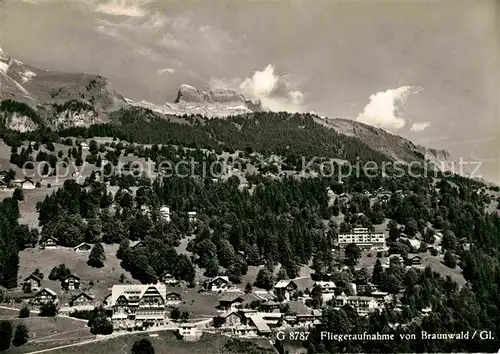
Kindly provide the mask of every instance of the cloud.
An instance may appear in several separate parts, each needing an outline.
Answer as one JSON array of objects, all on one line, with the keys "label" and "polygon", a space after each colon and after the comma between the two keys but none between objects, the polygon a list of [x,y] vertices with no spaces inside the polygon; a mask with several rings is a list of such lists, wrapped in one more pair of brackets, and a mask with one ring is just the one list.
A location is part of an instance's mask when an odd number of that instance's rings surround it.
[{"label": "cloud", "polygon": [[158,70],[158,74],[163,74],[168,73],[170,74],[175,73],[175,69],[173,68],[166,68]]},{"label": "cloud", "polygon": [[419,122],[413,123],[410,129],[411,131],[416,132],[420,132],[426,129],[430,126],[431,123],[428,121],[424,122]]},{"label": "cloud", "polygon": [[358,115],[357,121],[382,128],[398,130],[404,127],[407,121],[403,118],[401,111],[407,99],[410,94],[415,94],[421,91],[422,87],[408,86],[402,86],[395,89],[389,89],[385,91],[378,92],[370,96],[370,101],[364,108],[363,112]]},{"label": "cloud", "polygon": [[114,16],[139,17],[143,17],[149,13],[140,5],[146,4],[150,1],[138,0],[129,1],[125,0],[111,0],[111,1],[104,3],[95,6],[95,2],[91,4],[96,7],[94,7],[95,11],[109,15]]},{"label": "cloud", "polygon": [[160,43],[163,47],[171,49],[180,49],[184,47],[185,47],[185,43],[180,40],[170,33],[167,33],[161,38]]},{"label": "cloud", "polygon": [[211,78],[209,84],[210,88],[230,88],[235,89],[242,93],[248,99],[258,99],[262,102],[263,106],[268,108],[273,111],[303,112],[305,110],[304,101],[304,94],[300,91],[293,87],[294,85],[289,75],[280,75],[275,72],[275,67],[271,63],[261,71],[255,71],[251,77],[243,78],[223,79]]}]

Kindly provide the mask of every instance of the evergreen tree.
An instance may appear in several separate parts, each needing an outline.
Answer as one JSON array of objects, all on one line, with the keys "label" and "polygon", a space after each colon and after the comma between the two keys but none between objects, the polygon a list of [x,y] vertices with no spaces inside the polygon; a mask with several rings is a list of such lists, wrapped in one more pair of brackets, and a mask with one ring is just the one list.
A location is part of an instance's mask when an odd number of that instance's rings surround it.
[{"label": "evergreen tree", "polygon": [[100,242],[99,242],[94,245],[89,255],[89,258],[87,263],[88,265],[93,267],[100,268],[104,266],[104,262],[106,258],[103,246]]},{"label": "evergreen tree", "polygon": [[155,354],[155,350],[152,344],[149,339],[143,338],[142,339],[135,341],[132,347],[131,353],[134,354]]},{"label": "evergreen tree", "polygon": [[23,201],[24,199],[24,194],[21,188],[16,188],[13,193],[12,199],[19,201]]},{"label": "evergreen tree", "polygon": [[444,256],[443,263],[450,268],[456,268],[457,264],[456,260],[453,254],[449,251],[447,251]]},{"label": "evergreen tree", "polygon": [[12,340],[12,344],[17,347],[18,347],[24,344],[28,341],[29,337],[29,332],[27,328],[23,323],[17,325],[15,330],[13,339]]},{"label": "evergreen tree", "polygon": [[5,321],[0,321],[0,351],[5,351],[10,348],[13,329],[10,321],[7,321],[3,320]]},{"label": "evergreen tree", "polygon": [[274,277],[271,271],[266,267],[263,267],[259,272],[256,278],[254,285],[261,288],[266,290],[270,290],[273,288],[274,284]]},{"label": "evergreen tree", "polygon": [[19,312],[19,318],[25,318],[30,316],[30,311],[29,307],[25,306],[21,308]]},{"label": "evergreen tree", "polygon": [[188,257],[188,256],[184,254],[180,254],[178,257],[177,267],[177,271],[176,273],[178,278],[182,280],[184,280],[190,283],[194,282],[195,276],[195,269],[192,263]]},{"label": "evergreen tree", "polygon": [[373,270],[372,276],[372,280],[373,284],[380,286],[382,283],[383,276],[384,272],[380,259],[377,259]]}]

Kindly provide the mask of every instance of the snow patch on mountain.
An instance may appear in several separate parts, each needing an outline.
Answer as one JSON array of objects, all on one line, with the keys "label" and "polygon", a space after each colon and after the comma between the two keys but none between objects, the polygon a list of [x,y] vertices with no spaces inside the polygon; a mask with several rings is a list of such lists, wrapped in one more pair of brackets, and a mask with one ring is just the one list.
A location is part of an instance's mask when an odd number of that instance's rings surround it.
[{"label": "snow patch on mountain", "polygon": [[31,78],[36,77],[36,73],[30,70],[26,70],[21,74],[22,78],[22,82],[24,83],[28,82]]},{"label": "snow patch on mountain", "polygon": [[0,73],[3,74],[7,74],[7,72],[9,68],[9,63],[7,63],[0,61]]},{"label": "snow patch on mountain", "polygon": [[202,115],[208,118],[225,117],[236,115],[246,114],[258,111],[263,111],[268,110],[262,106],[260,100],[248,100],[241,94],[235,90],[231,89],[217,89],[206,91],[200,90],[192,86],[184,84],[180,88],[174,103],[167,102],[162,105],[158,105],[145,101],[134,102],[128,99],[125,100],[131,105],[146,108],[158,113],[168,115]]}]

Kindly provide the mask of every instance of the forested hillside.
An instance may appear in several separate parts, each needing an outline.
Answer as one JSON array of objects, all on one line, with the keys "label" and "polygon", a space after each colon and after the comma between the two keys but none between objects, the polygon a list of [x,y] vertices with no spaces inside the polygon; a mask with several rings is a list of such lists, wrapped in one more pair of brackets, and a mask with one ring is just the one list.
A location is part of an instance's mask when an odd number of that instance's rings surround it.
[{"label": "forested hillside", "polygon": [[80,136],[89,138],[96,136],[116,136],[128,141],[145,144],[171,144],[194,148],[204,148],[233,151],[237,149],[273,153],[287,157],[292,161],[300,160],[300,156],[311,157],[315,156],[337,158],[355,162],[357,158],[367,161],[374,161],[378,162],[389,160],[386,156],[373,150],[358,139],[340,134],[333,130],[320,125],[314,122],[313,116],[285,113],[262,112],[222,119],[201,120],[194,117],[185,117],[191,124],[182,124],[171,122],[148,110],[139,108],[121,110],[110,115],[114,124],[97,125],[86,128],[71,128],[60,132],[60,136]]}]

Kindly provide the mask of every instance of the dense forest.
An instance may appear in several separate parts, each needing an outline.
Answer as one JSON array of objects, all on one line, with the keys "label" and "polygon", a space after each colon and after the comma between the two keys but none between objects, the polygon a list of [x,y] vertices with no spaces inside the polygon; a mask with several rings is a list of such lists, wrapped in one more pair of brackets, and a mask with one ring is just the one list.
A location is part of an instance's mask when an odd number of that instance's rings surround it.
[{"label": "dense forest", "polygon": [[88,138],[99,136],[114,136],[126,141],[144,144],[168,144],[194,148],[206,148],[218,151],[232,151],[236,150],[257,151],[267,154],[272,153],[286,157],[290,161],[299,161],[302,156],[309,158],[316,156],[341,159],[353,162],[359,160],[380,162],[389,160],[386,156],[371,149],[359,139],[346,136],[314,122],[313,116],[308,114],[299,114],[263,112],[245,116],[239,116],[222,119],[201,120],[193,116],[185,117],[186,123],[173,122],[149,110],[135,107],[114,112],[109,115],[111,123],[94,125],[87,128],[75,127],[55,132],[45,128],[36,132],[24,133],[2,130],[2,136],[11,146],[18,144],[23,140],[41,141],[56,140],[60,137],[73,136]]},{"label": "dense forest", "polygon": [[29,243],[29,232],[26,227],[22,227],[18,225],[19,211],[17,201],[11,198],[4,198],[0,204],[0,285],[9,288],[17,287],[17,280],[19,261],[18,252],[25,247],[25,243]]}]

